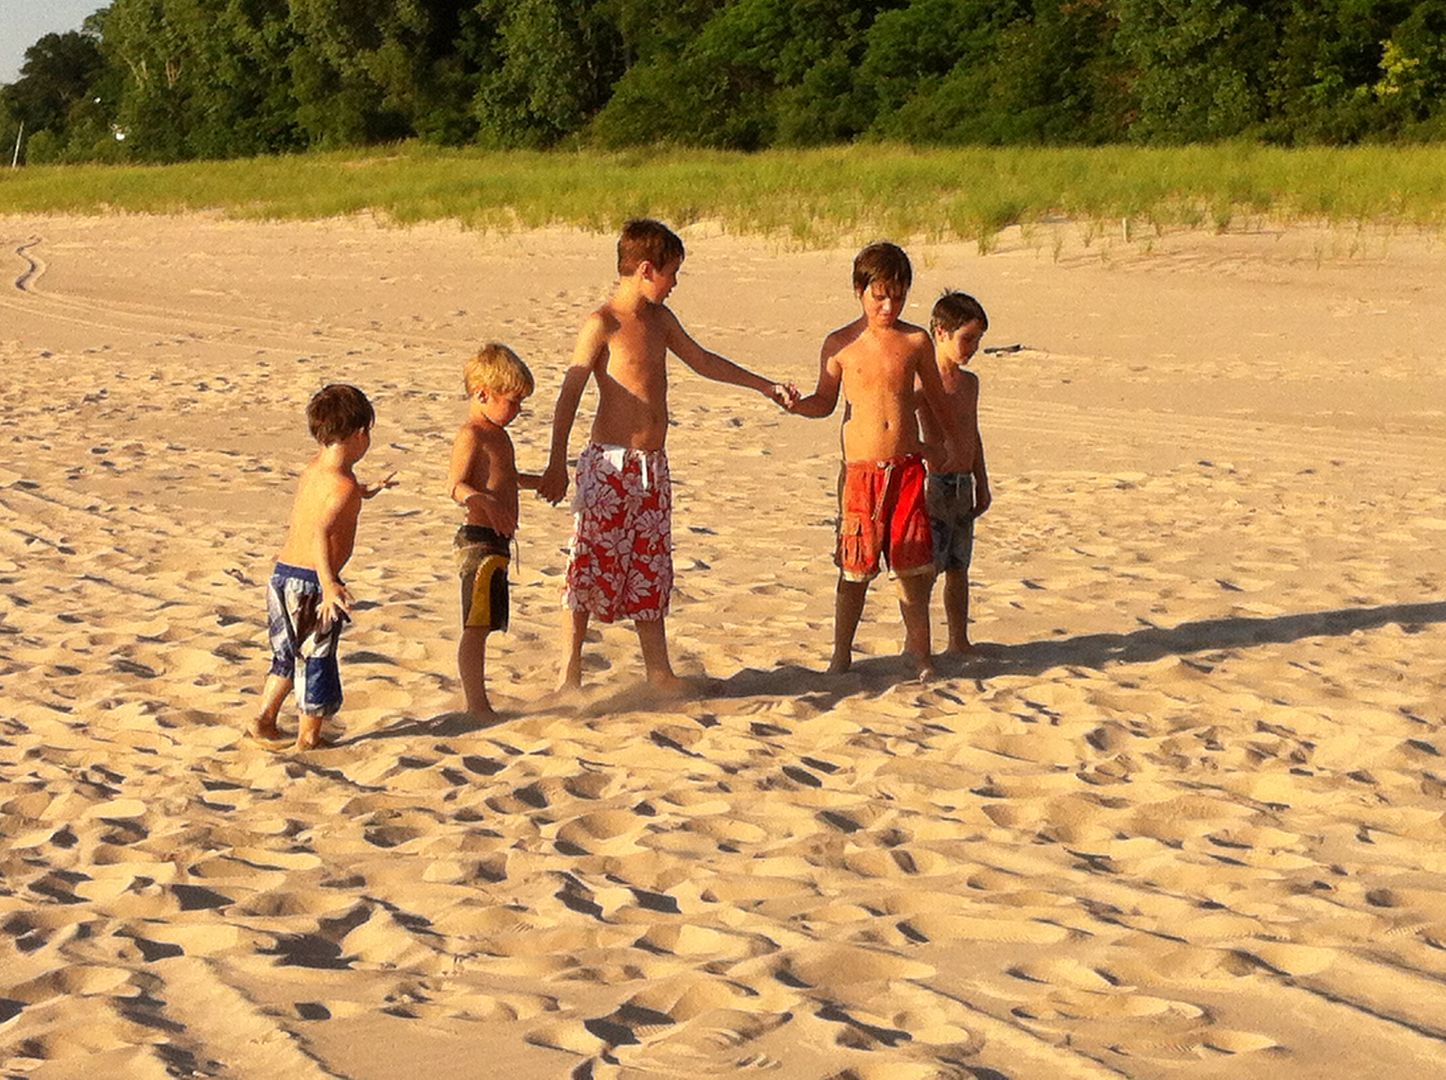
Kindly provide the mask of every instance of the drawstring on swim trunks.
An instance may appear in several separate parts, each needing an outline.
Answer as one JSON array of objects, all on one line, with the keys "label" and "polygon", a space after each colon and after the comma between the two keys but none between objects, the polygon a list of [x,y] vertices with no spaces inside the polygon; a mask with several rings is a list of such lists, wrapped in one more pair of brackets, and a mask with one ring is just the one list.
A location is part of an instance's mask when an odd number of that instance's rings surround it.
[{"label": "drawstring on swim trunks", "polygon": [[622,473],[629,455],[636,454],[639,462],[641,487],[644,492],[649,491],[656,481],[656,464],[650,464],[652,456],[649,452],[626,447],[615,446],[602,449],[602,456],[617,472]]}]

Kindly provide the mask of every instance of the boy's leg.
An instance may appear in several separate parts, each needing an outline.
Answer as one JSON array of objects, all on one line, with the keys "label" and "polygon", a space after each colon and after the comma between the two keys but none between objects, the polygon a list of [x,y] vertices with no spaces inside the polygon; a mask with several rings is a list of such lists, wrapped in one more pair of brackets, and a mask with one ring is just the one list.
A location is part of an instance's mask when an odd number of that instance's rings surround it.
[{"label": "boy's leg", "polygon": [[968,621],[969,613],[969,583],[967,570],[951,570],[946,573],[943,598],[948,630],[948,649],[951,653],[964,654],[971,652],[975,649],[969,639]]},{"label": "boy's leg", "polygon": [[836,593],[834,642],[832,659],[828,669],[828,673],[842,673],[850,670],[853,641],[863,610],[869,582],[865,581],[849,581],[841,575],[838,581]]},{"label": "boy's leg", "polygon": [[485,653],[489,630],[483,627],[464,627],[460,637],[457,654],[459,675],[463,688],[467,712],[477,718],[491,718],[495,716],[486,693],[485,682]]},{"label": "boy's leg", "polygon": [[563,615],[562,637],[563,653],[558,690],[572,690],[580,688],[581,682],[582,647],[589,621],[589,613],[584,610],[564,610]]},{"label": "boy's leg", "polygon": [[293,679],[273,673],[269,673],[263,691],[260,709],[248,730],[251,735],[257,738],[271,740],[280,738],[280,733],[277,723],[280,710],[293,685]]},{"label": "boy's leg", "polygon": [[324,718],[319,715],[302,713],[299,718],[298,732],[295,746],[296,750],[310,750],[329,745],[321,736],[321,730]]},{"label": "boy's leg", "polygon": [[665,616],[652,620],[635,620],[635,628],[638,636],[645,668],[645,675],[648,683],[660,689],[675,690],[684,685],[671,668],[665,630]]},{"label": "boy's leg", "polygon": [[929,598],[934,578],[932,573],[908,575],[899,579],[900,591],[900,609],[905,629],[905,652],[912,657],[921,678],[930,677],[934,671],[931,650],[931,640],[929,614]]}]

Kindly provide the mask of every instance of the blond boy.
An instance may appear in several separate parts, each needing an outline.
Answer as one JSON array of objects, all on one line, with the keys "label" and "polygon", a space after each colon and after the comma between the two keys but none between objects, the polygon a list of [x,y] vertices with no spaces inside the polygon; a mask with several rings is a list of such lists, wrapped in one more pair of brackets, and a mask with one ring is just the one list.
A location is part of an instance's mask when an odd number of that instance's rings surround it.
[{"label": "blond boy", "polygon": [[467,514],[455,537],[454,547],[460,580],[462,628],[458,648],[458,667],[468,713],[480,719],[495,718],[485,686],[485,651],[489,633],[506,630],[509,619],[509,586],[507,574],[512,540],[518,524],[518,489],[536,490],[541,476],[517,472],[513,445],[506,429],[534,389],[533,375],[524,363],[505,345],[490,342],[465,363],[464,378],[470,412],[455,436],[449,472],[449,495]]},{"label": "blond boy", "polygon": [[320,735],[324,719],[337,714],[343,701],[336,653],[341,629],[350,617],[352,598],[339,575],[352,554],[361,504],[395,483],[391,475],[374,487],[359,483],[353,468],[368,451],[376,413],[364,393],[352,385],[332,384],[315,393],[307,407],[308,428],[320,447],[298,481],[287,538],[278,555],[267,596],[272,662],[259,714],[250,727],[251,735],[266,742],[280,738],[277,722],[281,706],[298,678],[297,701],[300,717],[295,749],[310,750],[326,744]]},{"label": "blond boy", "polygon": [[568,440],[582,394],[589,380],[596,382],[599,398],[589,443],[578,459],[574,531],[567,570],[560,688],[580,686],[582,642],[591,617],[610,623],[621,618],[634,620],[648,681],[656,687],[677,690],[679,682],[670,665],[665,626],[673,580],[671,548],[671,483],[664,446],[669,422],[666,359],[669,351],[704,378],[753,390],[786,407],[796,395],[792,388],[769,381],[696,344],[665,303],[676,284],[684,256],[683,241],[665,225],[650,219],[635,219],[624,225],[617,246],[619,280],[610,299],[584,321],[557,401],[549,462],[538,491],[554,504],[566,495]]},{"label": "blond boy", "polygon": [[943,415],[947,452],[921,443],[916,418],[916,382],[929,405],[940,411],[945,401],[928,333],[900,319],[913,275],[907,255],[894,243],[880,242],[863,248],[853,262],[853,288],[862,310],[858,318],[828,334],[822,346],[817,389],[792,407],[796,414],[819,419],[833,414],[841,388],[846,400],[842,437],[844,463],[840,483],[840,510],[835,559],[841,573],[837,583],[833,652],[829,672],[840,673],[850,669],[853,642],[870,583],[886,561],[900,588],[906,651],[921,678],[933,673],[927,605],[934,572],[932,542],[924,505],[925,455],[952,469],[966,440],[956,417]]},{"label": "blond boy", "polygon": [[[926,499],[933,541],[936,573],[945,575],[943,597],[948,633],[948,652],[958,657],[975,650],[969,638],[969,569],[972,558],[975,519],[989,509],[992,499],[978,421],[979,377],[967,368],[990,324],[982,305],[971,295],[957,291],[946,291],[936,302],[931,314],[930,327],[947,414],[957,417],[968,439],[957,472],[929,470]],[[938,442],[944,436],[941,426],[929,408],[919,408],[919,418],[925,441]]]}]

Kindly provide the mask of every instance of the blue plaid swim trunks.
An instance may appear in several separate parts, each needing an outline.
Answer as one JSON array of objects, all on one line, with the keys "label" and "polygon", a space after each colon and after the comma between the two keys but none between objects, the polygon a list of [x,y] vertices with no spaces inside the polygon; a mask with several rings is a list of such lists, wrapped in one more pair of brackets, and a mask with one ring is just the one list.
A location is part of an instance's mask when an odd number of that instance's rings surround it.
[{"label": "blue plaid swim trunks", "polygon": [[337,647],[345,617],[338,618],[323,629],[320,619],[321,589],[318,576],[313,570],[278,563],[268,584],[267,595],[269,637],[272,653],[271,674],[295,680],[295,692],[300,712],[307,715],[326,717],[339,712],[343,698],[339,674]]}]

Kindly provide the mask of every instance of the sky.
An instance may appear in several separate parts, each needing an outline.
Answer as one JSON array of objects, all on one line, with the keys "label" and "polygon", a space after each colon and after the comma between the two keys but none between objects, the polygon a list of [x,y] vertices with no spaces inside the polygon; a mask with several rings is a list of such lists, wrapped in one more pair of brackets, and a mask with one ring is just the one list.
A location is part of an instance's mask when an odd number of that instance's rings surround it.
[{"label": "sky", "polygon": [[86,17],[106,4],[109,0],[0,0],[0,83],[13,82],[18,76],[27,49],[46,33],[78,30]]}]

